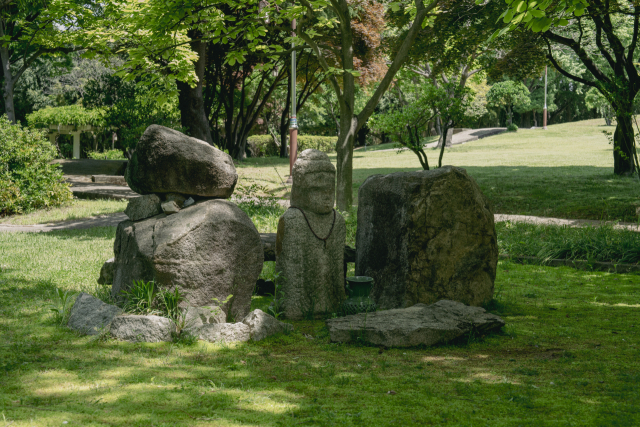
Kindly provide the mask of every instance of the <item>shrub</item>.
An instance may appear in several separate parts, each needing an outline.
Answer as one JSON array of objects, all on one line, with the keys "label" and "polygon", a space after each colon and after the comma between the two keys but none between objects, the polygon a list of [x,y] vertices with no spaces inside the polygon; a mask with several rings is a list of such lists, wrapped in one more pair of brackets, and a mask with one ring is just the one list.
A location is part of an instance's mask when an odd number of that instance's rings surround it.
[{"label": "shrub", "polygon": [[20,124],[12,125],[4,115],[0,120],[0,215],[6,215],[23,212],[44,207],[58,206],[72,199],[72,194],[67,183],[63,181],[62,173],[58,165],[49,164],[55,157],[55,149],[46,138],[42,131],[24,128]]},{"label": "shrub", "polygon": [[518,130],[518,126],[515,124],[511,124],[507,126],[507,131],[510,132],[516,132]]},{"label": "shrub", "polygon": [[105,126],[104,110],[99,108],[93,109],[87,109],[79,104],[57,107],[47,107],[33,112],[26,117],[29,125],[36,127],[48,127],[51,125],[70,125],[79,126],[90,125],[100,127]]},{"label": "shrub", "polygon": [[337,137],[324,136],[304,135],[298,135],[298,153],[306,149],[316,149],[323,152],[328,153],[335,152],[335,149],[337,141]]},{"label": "shrub", "polygon": [[92,159],[101,160],[126,160],[126,158],[123,154],[121,150],[113,149],[115,150],[107,150],[103,152],[93,151],[87,153],[87,157]]},{"label": "shrub", "polygon": [[279,153],[279,147],[275,143],[271,135],[254,135],[247,138],[247,146],[250,152],[252,157],[258,157],[277,156]]}]

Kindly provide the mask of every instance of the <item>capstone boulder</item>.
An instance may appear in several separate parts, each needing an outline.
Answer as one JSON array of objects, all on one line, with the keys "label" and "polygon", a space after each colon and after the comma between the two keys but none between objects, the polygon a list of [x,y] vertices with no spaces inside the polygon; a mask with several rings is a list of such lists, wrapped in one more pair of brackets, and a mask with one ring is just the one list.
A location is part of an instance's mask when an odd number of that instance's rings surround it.
[{"label": "capstone boulder", "polygon": [[174,193],[211,198],[228,198],[232,194],[238,178],[233,162],[230,156],[205,142],[188,136],[172,129],[157,125],[151,125],[146,130],[138,143],[125,172],[125,179],[132,190],[140,194],[163,193]]},{"label": "capstone boulder", "polygon": [[474,180],[461,168],[446,166],[435,170],[370,176],[359,189],[358,224],[356,239],[356,275],[373,277],[374,281],[373,296],[379,308],[385,309],[410,307],[417,303],[431,304],[442,299],[458,301],[468,305],[479,306],[489,302],[493,296],[498,256],[497,239],[492,208]]}]

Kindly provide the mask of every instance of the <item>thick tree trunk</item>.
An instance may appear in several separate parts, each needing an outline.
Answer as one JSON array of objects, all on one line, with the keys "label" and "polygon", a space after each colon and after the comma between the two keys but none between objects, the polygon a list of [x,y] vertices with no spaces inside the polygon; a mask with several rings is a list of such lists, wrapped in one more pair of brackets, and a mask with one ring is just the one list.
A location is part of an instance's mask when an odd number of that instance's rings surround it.
[{"label": "thick tree trunk", "polygon": [[628,176],[633,174],[635,170],[634,161],[634,134],[631,117],[631,108],[629,108],[629,114],[622,114],[617,116],[617,125],[615,130],[613,143],[614,147],[614,174],[624,176]]},{"label": "thick tree trunk", "polygon": [[343,211],[347,211],[352,205],[353,200],[352,193],[352,189],[353,151],[354,141],[357,131],[357,118],[353,116],[349,117],[345,114],[341,114],[340,127],[340,132],[336,146],[337,160],[337,186],[336,203],[338,208]]},{"label": "thick tree trunk", "polygon": [[508,108],[508,114],[507,112],[508,118],[508,125],[512,125],[512,119],[513,115],[511,106],[509,103]]},{"label": "thick tree trunk", "polygon": [[[179,107],[181,114],[181,124],[189,135],[213,145],[213,139],[210,131],[209,122],[206,115],[204,106],[203,85],[206,61],[206,43],[202,41],[195,41],[191,43],[192,49],[200,56],[195,65],[195,70],[198,80],[197,85],[193,88],[187,83],[178,81],[177,86],[179,94]],[[188,34],[193,40],[199,37],[196,33],[189,31]]]},{"label": "thick tree trunk", "polygon": [[14,103],[14,89],[13,82],[5,77],[3,87],[3,94],[5,109],[5,113],[10,121],[14,124],[16,124],[16,119]]}]

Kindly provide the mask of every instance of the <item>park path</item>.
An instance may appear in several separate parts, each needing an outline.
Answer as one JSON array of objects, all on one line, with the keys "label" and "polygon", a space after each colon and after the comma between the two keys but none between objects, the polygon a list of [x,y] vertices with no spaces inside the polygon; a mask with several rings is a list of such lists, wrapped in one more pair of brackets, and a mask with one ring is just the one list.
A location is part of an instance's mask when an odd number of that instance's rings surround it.
[{"label": "park path", "polygon": [[[465,130],[452,135],[452,145],[459,145],[491,136],[497,135],[506,131],[506,128],[496,127],[498,128],[486,128]],[[375,152],[383,152],[408,150],[408,148],[390,148],[392,149],[375,150]],[[425,144],[423,148],[434,148],[438,146],[438,142],[432,142],[434,143]],[[355,150],[362,151],[367,151],[360,147]]]},{"label": "park path", "polygon": [[[60,230],[66,230],[85,229],[95,227],[115,227],[119,223],[128,219],[124,213],[113,214],[48,224],[28,225],[18,225],[0,224],[0,232],[46,232]],[[567,219],[519,215],[495,214],[495,222],[518,222],[542,225],[550,225],[576,227],[596,227],[604,225],[612,225],[614,229],[625,229],[637,232],[640,232],[640,224],[636,223],[627,223],[605,222],[595,220]]]}]

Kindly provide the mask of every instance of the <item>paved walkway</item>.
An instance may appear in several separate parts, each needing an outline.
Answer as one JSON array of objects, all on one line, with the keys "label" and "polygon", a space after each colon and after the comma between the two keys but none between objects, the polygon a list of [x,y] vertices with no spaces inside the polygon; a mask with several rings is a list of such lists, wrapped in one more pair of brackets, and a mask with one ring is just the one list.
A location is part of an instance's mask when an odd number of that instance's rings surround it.
[{"label": "paved walkway", "polygon": [[[473,129],[460,132],[456,134],[452,135],[452,145],[459,145],[478,140],[487,137],[496,135],[505,132],[507,128],[484,128],[480,129]],[[397,151],[408,150],[408,148],[391,148],[393,149],[375,150],[377,152]],[[438,141],[424,145],[425,148],[434,148],[438,146]],[[360,147],[355,150],[361,151],[360,150],[364,151],[362,147]]]},{"label": "paved walkway", "polygon": [[128,186],[99,183],[95,183],[91,181],[91,176],[77,175],[65,175],[65,180],[71,184],[71,189],[75,197],[82,199],[103,199],[124,200],[140,196],[131,190]]},{"label": "paved walkway", "polygon": [[[128,219],[124,213],[115,213],[117,214],[103,215],[96,217],[48,224],[28,225],[10,225],[0,224],[0,232],[45,232],[59,230],[84,229],[95,227],[104,227],[108,226],[115,227],[121,222]],[[633,231],[640,232],[640,224],[634,223],[619,223],[590,220],[565,219],[519,215],[495,214],[495,222],[519,222],[542,225],[550,225],[576,227],[595,227],[612,224],[614,229],[625,229]],[[284,207],[288,207],[288,203],[283,203]]]}]

